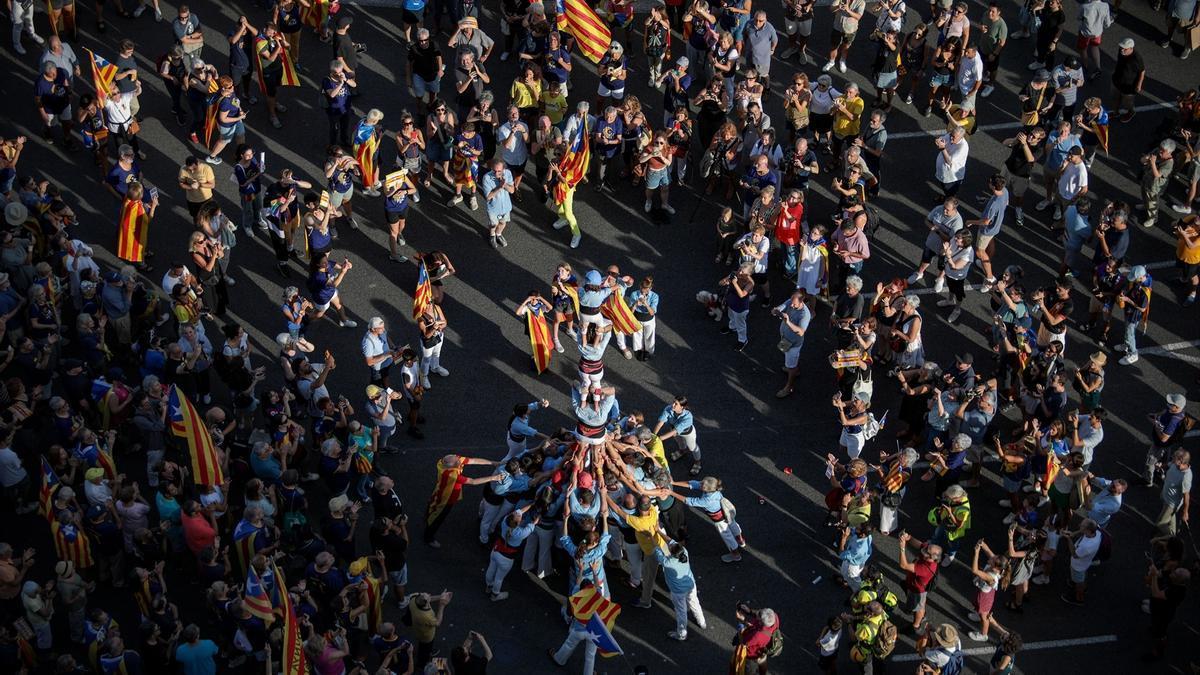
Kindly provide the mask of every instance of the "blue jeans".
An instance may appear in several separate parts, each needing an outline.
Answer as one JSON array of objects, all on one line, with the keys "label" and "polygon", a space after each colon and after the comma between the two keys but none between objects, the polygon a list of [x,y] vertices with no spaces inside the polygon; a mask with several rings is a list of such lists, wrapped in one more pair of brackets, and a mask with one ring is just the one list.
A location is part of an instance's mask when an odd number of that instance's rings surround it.
[{"label": "blue jeans", "polygon": [[953,541],[949,540],[947,533],[943,527],[939,526],[935,529],[929,543],[938,545],[942,548],[943,554],[952,556],[956,554],[964,537],[960,537]]},{"label": "blue jeans", "polygon": [[795,277],[797,273],[797,265],[799,245],[781,244],[781,249],[783,256],[783,267],[785,276],[791,277]]},{"label": "blue jeans", "polygon": [[1125,325],[1124,343],[1127,349],[1126,353],[1129,355],[1137,355],[1136,334],[1139,320],[1136,316],[1132,318],[1127,317]]},{"label": "blue jeans", "polygon": [[242,209],[240,226],[242,231],[246,236],[251,237],[255,236],[255,228],[258,222],[260,212],[263,206],[262,192],[250,196],[248,200],[246,195],[242,195],[241,202]]}]

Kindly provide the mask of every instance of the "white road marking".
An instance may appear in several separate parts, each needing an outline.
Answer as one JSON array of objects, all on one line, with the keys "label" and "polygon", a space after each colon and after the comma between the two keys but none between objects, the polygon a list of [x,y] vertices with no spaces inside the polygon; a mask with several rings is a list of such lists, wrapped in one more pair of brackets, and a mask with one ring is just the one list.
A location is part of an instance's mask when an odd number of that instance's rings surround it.
[{"label": "white road marking", "polygon": [[[1023,646],[1022,651],[1028,651],[1064,648],[1078,646],[1112,643],[1119,641],[1116,635],[1102,635],[1098,636],[1073,639],[1053,640],[1027,643]],[[987,646],[975,648],[963,649],[961,653],[965,655],[978,656],[989,655],[995,652],[995,646]],[[922,660],[922,656],[915,653],[892,656],[892,662],[912,662]]]},{"label": "white road marking", "polygon": [[1200,363],[1200,355],[1190,354],[1181,354],[1176,352],[1200,346],[1200,340],[1195,340],[1191,341],[1183,341],[1137,349],[1139,356],[1163,356],[1193,363]]},{"label": "white road marking", "polygon": [[[889,133],[887,137],[889,141],[895,140],[941,136],[946,133],[945,128],[907,132]],[[998,130],[1018,129],[1026,126],[1018,121],[981,125],[976,127],[974,133]],[[1173,108],[1176,104],[1163,102],[1138,106],[1134,107],[1137,112],[1142,112],[1166,108]]]}]

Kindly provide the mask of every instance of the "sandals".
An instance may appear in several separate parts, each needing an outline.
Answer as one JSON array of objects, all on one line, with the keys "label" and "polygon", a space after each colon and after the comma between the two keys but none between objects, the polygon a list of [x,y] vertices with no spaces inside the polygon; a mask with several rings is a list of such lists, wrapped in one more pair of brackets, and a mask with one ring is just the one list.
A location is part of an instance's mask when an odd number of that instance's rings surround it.
[{"label": "sandals", "polygon": [[692,465],[689,471],[689,475],[694,477],[699,476],[702,470],[701,464],[698,462]]}]

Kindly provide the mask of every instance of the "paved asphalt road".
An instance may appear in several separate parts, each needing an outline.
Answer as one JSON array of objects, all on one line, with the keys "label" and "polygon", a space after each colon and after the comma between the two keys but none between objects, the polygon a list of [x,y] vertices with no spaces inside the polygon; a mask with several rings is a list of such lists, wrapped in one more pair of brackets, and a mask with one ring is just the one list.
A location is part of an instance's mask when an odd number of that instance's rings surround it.
[{"label": "paved asphalt road", "polygon": [[[425,409],[428,437],[383,460],[417,521],[432,487],[435,458],[450,451],[498,459],[510,405],[546,396],[555,408],[534,418],[543,429],[566,423],[567,386],[576,369],[573,355],[557,356],[541,378],[531,375],[522,327],[512,311],[530,289],[543,289],[556,261],[565,260],[582,270],[614,263],[636,277],[653,273],[662,300],[657,357],[647,365],[610,354],[607,373],[624,407],[656,412],[673,393],[686,393],[694,403],[707,470],[725,481],[751,547],[744,563],[723,566],[719,539],[694,513],[692,555],[709,627],[681,645],[663,637],[673,625],[668,597],[660,590],[654,610],[634,609],[630,590],[615,582],[615,599],[627,605],[616,630],[628,659],[603,660],[598,672],[622,673],[643,662],[654,672],[721,673],[729,651],[735,601],[775,607],[787,639],[775,672],[813,672],[813,641],[825,618],[843,609],[846,592],[828,581],[836,568],[824,525],[822,456],[835,449],[838,430],[828,399],[833,383],[825,360],[833,345],[819,318],[804,350],[802,388],[787,401],[772,397],[782,379],[774,321],[757,307],[752,311],[750,347],[738,354],[693,299],[696,291],[715,288],[713,221],[719,205],[692,187],[672,192],[678,213],[670,224],[651,225],[639,208],[640,190],[601,195],[582,186],[575,204],[585,234],[582,247],[570,251],[565,233],[549,228],[554,216],[527,191],[507,236],[512,245],[498,253],[488,246],[483,211],[444,207],[445,188],[438,186],[412,211],[406,238],[417,250],[447,250],[460,274],[446,284],[449,331],[442,362],[453,375],[436,380]],[[1054,597],[1066,586],[1062,568],[1050,587],[1037,587],[1023,617],[998,610],[997,618],[1035,644],[1018,659],[1021,673],[1046,673],[1055,668],[1140,672],[1148,618],[1141,614],[1143,552],[1158,505],[1156,492],[1133,488],[1113,526],[1116,556],[1096,572],[1086,609],[1067,606]],[[470,490],[444,531],[439,552],[415,543],[410,566],[411,589],[457,591],[441,635],[446,650],[470,628],[486,634],[495,650],[495,673],[552,672],[542,653],[565,633],[556,613],[564,584],[543,585],[517,572],[508,577],[509,601],[492,605],[479,588],[487,557],[474,543],[476,491]],[[932,202],[933,132],[939,124],[900,104],[887,123],[891,134],[879,207],[886,218],[865,275],[869,284],[911,271],[924,235],[922,218]],[[1195,83],[1195,60],[1181,62],[1154,44],[1162,20],[1141,3],[1132,3],[1105,38],[1105,66],[1109,70],[1117,39],[1133,35],[1149,69],[1142,111],[1131,124],[1113,124],[1113,156],[1099,156],[1092,170],[1092,194],[1136,200],[1136,161],[1177,93]],[[84,157],[42,143],[30,98],[35,59],[3,52],[4,136],[18,130],[33,139],[20,167],[58,182],[81,217],[78,232],[111,262],[117,209]],[[1105,403],[1114,414],[1094,469],[1100,475],[1131,477],[1146,443],[1144,414],[1162,408],[1164,392],[1195,390],[1195,348],[1148,353],[1135,367],[1110,366]],[[356,232],[344,230],[336,248],[356,263],[341,291],[355,318],[383,315],[400,341],[416,339],[409,312],[416,267],[388,261],[380,204],[355,201],[369,225]],[[193,150],[170,118],[161,81],[148,74],[143,102],[146,174],[165,196],[150,238],[160,268],[183,255],[190,222],[173,179],[182,158]],[[314,85],[330,53],[306,34],[304,88],[285,92],[284,129],[270,129],[260,104],[248,118],[249,141],[268,154],[269,175],[288,165],[305,177],[317,176],[326,130]],[[355,37],[366,42],[357,106],[382,108],[390,125],[408,105],[398,10],[355,8]],[[1017,127],[1015,92],[1026,82],[1031,41],[1010,43],[996,94],[982,102],[963,196],[975,195],[1005,155],[999,143]],[[265,353],[273,353],[272,337],[282,326],[275,303],[283,281],[272,268],[269,245],[242,237],[232,257],[236,287],[231,311]],[[945,324],[945,310],[924,305],[929,358],[946,364],[964,348],[983,356],[988,315],[981,294],[972,294],[958,326]],[[1050,283],[1060,247],[1032,212],[1023,231],[1007,226],[996,254],[1002,263],[1022,262],[1035,284]],[[145,70],[168,45],[168,24],[113,19],[105,36],[93,31],[90,9],[82,9],[83,44],[111,56],[120,37],[132,37]],[[310,340],[337,353],[342,365],[331,379],[331,390],[359,400],[367,378],[357,354],[362,331],[323,322],[311,329]],[[1196,309],[1181,310],[1174,288],[1158,283],[1147,346],[1196,340]],[[965,637],[970,592],[968,569],[956,563],[931,603],[930,621],[953,621]],[[220,1],[192,5],[206,28],[208,60],[224,64],[225,44],[217,36],[236,20],[235,3]],[[985,487],[973,491],[976,535],[1001,543],[998,479],[987,471]],[[1172,666],[1155,672],[1179,672],[1200,628],[1194,592],[1174,628]],[[1174,248],[1164,229],[1133,233],[1132,262],[1172,261]],[[931,498],[929,484],[917,484],[905,502],[904,523],[919,538],[930,534],[922,518]],[[846,76],[873,92],[865,78],[874,48],[858,44]],[[635,55],[631,91],[658,109],[660,96],[645,85],[644,61]],[[826,223],[832,205],[824,179],[819,179],[809,220]],[[594,68],[577,57],[573,92],[590,97],[594,91]],[[501,102],[514,73],[512,62],[499,63],[498,51],[489,64]],[[875,557],[896,581],[895,541],[877,536]],[[1094,349],[1088,338],[1072,329],[1067,355],[1078,363]],[[216,169],[222,202],[235,209],[228,164]],[[893,386],[879,383],[875,407],[880,411],[898,401]],[[813,47],[827,46],[829,14],[819,11]],[[1074,44],[1074,3],[1070,4],[1064,45]],[[496,37],[494,3],[488,3],[483,26]],[[912,640],[905,636],[894,660],[912,659]],[[969,660],[972,671],[984,669],[991,649]],[[1106,94],[1106,80],[1088,85],[1082,95]],[[867,454],[892,446],[889,428]],[[1017,4],[1005,2],[1004,16],[1015,29]],[[767,107],[780,120],[778,91]],[[777,65],[776,83],[796,65]],[[892,672],[909,672],[910,663],[896,663]],[[294,263],[291,284],[303,279]]]}]

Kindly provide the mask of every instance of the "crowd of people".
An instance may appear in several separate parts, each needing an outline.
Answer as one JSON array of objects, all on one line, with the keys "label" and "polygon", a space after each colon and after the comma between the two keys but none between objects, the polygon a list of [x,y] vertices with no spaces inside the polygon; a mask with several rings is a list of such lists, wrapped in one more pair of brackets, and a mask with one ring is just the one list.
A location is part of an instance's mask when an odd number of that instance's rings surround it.
[{"label": "crowd of people", "polygon": [[[751,311],[778,317],[784,400],[819,376],[800,369],[809,329],[831,336],[839,446],[825,464],[831,548],[850,611],[830,617],[817,638],[821,669],[832,674],[846,658],[863,673],[883,673],[903,631],[916,643],[918,673],[963,673],[965,641],[996,644],[989,673],[1015,672],[1025,600],[1058,585],[1063,613],[1090,602],[1089,575],[1114,553],[1107,527],[1136,483],[1157,489],[1161,502],[1147,579],[1148,660],[1164,656],[1169,627],[1192,582],[1186,541],[1193,470],[1181,440],[1195,423],[1181,388],[1150,413],[1144,472],[1136,479],[1093,473],[1108,416],[1101,402],[1110,352],[1134,365],[1153,297],[1172,296],[1129,251],[1133,232],[1167,230],[1176,241],[1175,302],[1191,308],[1200,284],[1200,94],[1188,90],[1162,118],[1150,147],[1118,149],[1140,168],[1140,205],[1089,190],[1089,168],[1110,160],[1109,127],[1134,120],[1147,75],[1137,42],[1122,38],[1106,64],[1100,47],[1120,7],[1093,0],[1078,3],[1076,57],[1058,49],[1068,20],[1060,0],[978,8],[949,0],[908,8],[902,0],[785,0],[780,24],[748,0],[655,2],[641,15],[630,0],[607,0],[593,22],[612,33],[606,44],[562,30],[561,3],[404,0],[401,49],[382,57],[408,95],[379,99],[357,89],[366,65],[356,26],[372,15],[323,0],[261,0],[234,21],[141,0],[112,3],[126,30],[170,30],[172,48],[155,56],[130,39],[106,40],[105,2],[97,2],[94,41],[79,32],[75,0],[50,0],[44,17],[30,0],[9,0],[14,51],[35,66],[32,91],[43,139],[0,139],[0,190],[5,200],[0,262],[1,475],[5,507],[40,524],[42,546],[0,546],[0,662],[5,672],[164,672],[483,673],[493,655],[486,637],[472,630],[442,657],[443,622],[458,589],[409,592],[410,515],[387,469],[423,470],[399,456],[401,431],[419,443],[450,326],[443,299],[456,270],[449,250],[415,251],[404,238],[408,213],[425,199],[475,211],[483,204],[490,247],[508,248],[515,203],[545,204],[545,220],[581,247],[586,226],[573,210],[578,189],[644,196],[643,212],[663,223],[680,214],[684,189],[717,204],[715,234],[693,239],[715,257],[717,289],[701,296],[739,352],[751,342]],[[576,352],[579,379],[559,397],[514,405],[502,453],[442,456],[418,532],[432,550],[456,503],[478,492],[478,530],[489,601],[507,601],[506,579],[515,566],[562,591],[565,638],[546,652],[557,668],[581,648],[584,674],[608,648],[617,598],[631,615],[653,608],[661,569],[677,642],[708,626],[691,560],[713,548],[691,540],[697,518],[716,528],[724,566],[748,565],[747,540],[721,480],[703,465],[699,423],[685,394],[646,414],[605,379],[605,355],[653,361],[660,299],[653,278],[561,264],[515,310],[555,353]],[[911,276],[886,279],[872,272],[892,112],[944,118],[945,129],[920,156],[938,188]],[[383,229],[391,261],[419,265],[415,348],[382,316],[356,316],[338,288],[359,266],[338,244],[339,229]],[[980,195],[960,196],[981,111],[1002,70],[1023,80],[1005,160]],[[280,166],[246,136],[248,117],[276,128],[312,126],[322,113],[293,100],[315,81],[329,130],[319,177]],[[75,207],[51,174],[41,179],[21,158],[30,143],[58,145],[102,183],[91,204],[116,216],[116,236],[78,226]],[[730,672],[764,674],[785,645],[776,610],[739,603]],[[234,297],[234,251],[262,237],[287,288],[265,315]],[[159,95],[155,77],[171,100],[165,127],[192,148],[173,177],[144,176],[143,99]],[[928,280],[949,325],[984,305],[988,350],[951,354],[925,341],[921,286]],[[955,560],[970,568],[971,630],[925,621],[927,597]],[[308,328],[326,317],[342,329],[361,329],[362,389],[335,393],[328,378],[348,358],[311,342]],[[1042,227],[1062,244],[1058,278],[1035,288],[1031,263],[998,242],[1009,229]],[[159,190],[181,194],[192,224],[185,260],[154,261],[170,232]],[[1159,46],[1196,33],[1197,1],[1171,0]],[[999,500],[1007,536],[977,537],[970,498]],[[230,312],[275,318],[278,351],[262,353]],[[900,522],[911,477],[933,485],[925,523]],[[874,53],[868,88],[844,78],[849,53]],[[533,416],[561,407],[573,425],[540,432]],[[896,452],[867,450],[885,427],[896,430]],[[896,537],[898,559],[879,561],[876,537]],[[837,202],[826,218],[813,208],[818,185]],[[659,97],[644,102],[626,88],[635,76]],[[237,203],[225,203],[218,183],[236,182]],[[809,42],[815,24],[831,26],[831,40]],[[872,400],[899,399],[890,420]],[[1109,78],[1112,95],[1091,95],[1098,78]],[[992,463],[1001,492],[983,478]],[[904,577],[894,591],[884,571]]]}]

